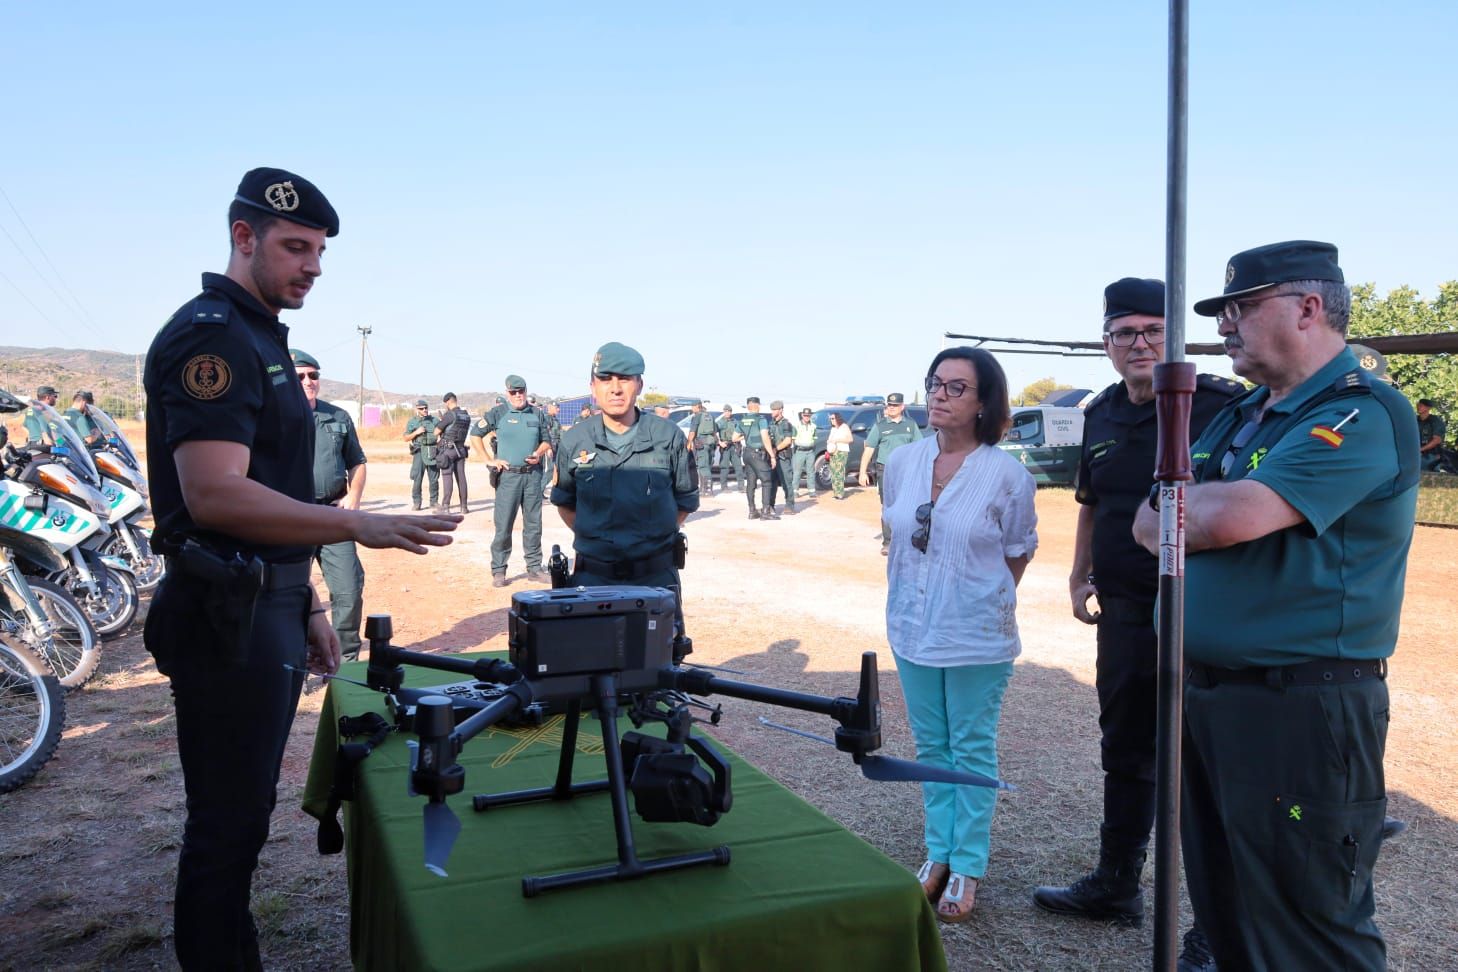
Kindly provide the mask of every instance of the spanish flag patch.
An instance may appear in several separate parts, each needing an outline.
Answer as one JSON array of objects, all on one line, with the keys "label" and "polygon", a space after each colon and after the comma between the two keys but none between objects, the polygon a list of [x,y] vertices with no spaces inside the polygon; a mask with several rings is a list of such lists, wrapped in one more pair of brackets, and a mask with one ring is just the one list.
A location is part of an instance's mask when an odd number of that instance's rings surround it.
[{"label": "spanish flag patch", "polygon": [[1338,448],[1344,440],[1344,436],[1339,432],[1328,426],[1322,425],[1317,425],[1310,430],[1310,435],[1321,440],[1334,448]]}]

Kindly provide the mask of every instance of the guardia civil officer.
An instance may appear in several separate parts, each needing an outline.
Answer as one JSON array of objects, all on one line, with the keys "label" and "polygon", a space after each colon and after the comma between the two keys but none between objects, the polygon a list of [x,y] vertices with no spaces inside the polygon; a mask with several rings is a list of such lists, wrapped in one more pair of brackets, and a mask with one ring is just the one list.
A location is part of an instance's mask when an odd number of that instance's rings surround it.
[{"label": "guardia civil officer", "polygon": [[433,510],[439,508],[439,494],[440,472],[437,463],[436,452],[438,445],[438,419],[430,414],[428,401],[422,398],[415,402],[415,413],[407,422],[403,436],[411,453],[412,509],[416,511],[422,509],[423,483],[428,474],[429,483],[428,494],[430,506]]},{"label": "guardia civil officer", "polygon": [[175,945],[183,969],[261,968],[256,932],[248,907],[252,873],[268,832],[282,757],[303,680],[300,668],[333,673],[339,662],[339,642],[309,582],[311,552],[318,545],[353,539],[372,547],[400,547],[418,553],[446,543],[459,518],[381,516],[313,503],[313,421],[291,359],[280,310],[300,308],[319,273],[326,239],[339,231],[334,208],[312,183],[280,169],[255,169],[244,175],[228,214],[231,248],[226,274],[203,274],[201,294],[182,305],[154,339],[146,359],[148,475],[156,524],[153,545],[168,557],[168,568],[147,615],[144,642],[171,685],[188,804],[174,910]]},{"label": "guardia civil officer", "polygon": [[676,549],[680,526],[699,505],[699,494],[693,483],[684,433],[674,424],[635,406],[643,386],[644,360],[636,350],[612,341],[599,349],[591,365],[590,387],[599,412],[563,432],[557,461],[558,479],[551,499],[574,536],[575,561],[572,584],[591,586],[614,584],[679,587],[677,567],[682,555]]},{"label": "guardia civil officer", "polygon": [[[896,448],[922,439],[921,430],[915,421],[904,414],[904,395],[900,393],[889,393],[883,413],[867,435],[861,457],[857,480],[858,485],[866,485],[868,470],[874,456],[878,498],[884,503],[882,480],[885,466]],[[889,526],[883,516],[881,523],[881,554],[887,555],[890,542]]]},{"label": "guardia civil officer", "polygon": [[90,447],[96,447],[102,439],[102,432],[91,417],[90,408],[92,404],[91,392],[78,390],[73,396],[71,407],[64,412],[63,416],[82,440]]},{"label": "guardia civil officer", "polygon": [[[1376,924],[1372,874],[1381,843],[1386,801],[1383,760],[1390,711],[1385,662],[1395,648],[1419,478],[1413,410],[1401,393],[1368,375],[1345,342],[1351,303],[1335,245],[1291,240],[1238,253],[1226,265],[1224,294],[1194,303],[1195,313],[1214,317],[1235,372],[1258,386],[1216,416],[1191,449],[1195,483],[1185,492],[1185,658],[1182,841],[1190,899],[1220,969],[1384,969],[1385,945]],[[1135,536],[1152,553],[1159,546],[1159,516],[1148,504],[1136,515]]]},{"label": "guardia civil officer", "polygon": [[686,435],[687,444],[693,455],[696,469],[698,485],[701,495],[711,495],[713,490],[712,481],[712,467],[715,451],[718,441],[718,423],[701,401],[691,405],[691,416]]},{"label": "guardia civil officer", "polygon": [[735,428],[732,405],[724,404],[720,418],[714,422],[720,451],[719,490],[722,494],[729,489],[728,478],[732,470],[734,478],[734,489],[742,488],[744,477],[740,454],[742,450],[742,439]]},{"label": "guardia civil officer", "polygon": [[795,514],[795,496],[792,484],[794,444],[795,433],[793,425],[784,413],[784,401],[775,399],[771,404],[770,431],[772,446],[775,452],[775,475],[771,476],[771,485],[769,507],[772,514],[778,514],[776,494],[779,488],[783,486],[786,502],[786,514]]},{"label": "guardia civil officer", "polygon": [[459,489],[460,514],[469,514],[466,461],[469,449],[467,442],[471,421],[468,411],[459,406],[456,394],[448,392],[443,396],[442,403],[446,406],[439,419],[439,443],[436,454],[437,464],[444,478],[441,511],[448,511],[452,501],[453,485]]},{"label": "guardia civil officer", "polygon": [[[1156,461],[1157,435],[1153,373],[1163,354],[1165,286],[1161,280],[1125,277],[1104,289],[1103,347],[1121,380],[1105,389],[1087,405],[1075,494],[1080,506],[1069,586],[1074,617],[1097,628],[1096,684],[1099,701],[1104,795],[1098,867],[1066,887],[1038,887],[1032,896],[1039,906],[1052,912],[1138,925],[1145,911],[1139,882],[1155,814],[1155,766],[1157,641],[1154,614],[1158,583],[1158,561],[1134,541],[1132,527],[1136,511],[1146,503]],[[1190,434],[1196,438],[1214,416],[1244,389],[1240,383],[1212,375],[1199,375],[1191,409]],[[1179,972],[1207,968],[1208,949],[1197,927],[1187,932]],[[1090,611],[1089,598],[1097,598],[1097,610]]]},{"label": "guardia civil officer", "polygon": [[[735,441],[740,445],[745,476],[745,491],[749,509],[748,518],[772,520],[780,518],[773,508],[773,476],[777,460],[772,438],[769,419],[760,412],[761,403],[757,395],[746,399],[747,414],[734,421]],[[756,488],[760,490],[763,512],[756,508],[755,499]]]},{"label": "guardia civil officer", "polygon": [[1441,417],[1432,413],[1433,401],[1423,397],[1418,402],[1416,407],[1420,456],[1421,463],[1424,470],[1437,470],[1442,465],[1444,443],[1446,432],[1446,421]]},{"label": "guardia civil officer", "polygon": [[[550,420],[541,409],[527,401],[527,386],[523,377],[513,374],[505,378],[506,403],[495,406],[472,426],[471,436],[479,438],[485,464],[500,473],[493,506],[495,533],[491,546],[491,567],[494,587],[506,587],[506,570],[512,546],[512,534],[518,510],[523,514],[523,547],[529,580],[545,582],[548,578],[542,567],[542,513],[544,460],[555,444]],[[496,440],[494,451],[486,438],[494,433]]]},{"label": "guardia civil officer", "polygon": [[[23,426],[27,434],[27,444],[33,446],[52,446],[58,441],[56,430],[42,411],[30,406],[24,413]],[[42,385],[37,389],[36,400],[54,408],[58,400],[58,393],[53,386]]]},{"label": "guardia civil officer", "polygon": [[[362,449],[354,423],[348,412],[338,406],[319,398],[320,364],[311,354],[295,348],[290,351],[300,385],[313,411],[315,449],[313,478],[315,502],[351,510],[359,510],[367,475],[367,459]],[[357,659],[361,645],[360,629],[363,613],[362,599],[365,576],[353,539],[319,546],[317,557],[329,593],[332,625],[339,639],[342,658]]]}]

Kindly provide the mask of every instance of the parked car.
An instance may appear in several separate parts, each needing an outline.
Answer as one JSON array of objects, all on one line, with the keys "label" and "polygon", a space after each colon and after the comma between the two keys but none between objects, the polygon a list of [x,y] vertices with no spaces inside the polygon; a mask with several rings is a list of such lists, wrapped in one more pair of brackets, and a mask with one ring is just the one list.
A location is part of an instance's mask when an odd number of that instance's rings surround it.
[{"label": "parked car", "polygon": [[1011,427],[1000,446],[1024,464],[1039,485],[1071,485],[1076,477],[1084,426],[1084,413],[1080,408],[1051,406],[1033,406],[1013,408]]},{"label": "parked car", "polygon": [[846,404],[851,405],[885,405],[885,396],[881,395],[859,395],[857,396],[848,396],[846,400]]},{"label": "parked car", "polygon": [[[861,405],[849,402],[843,406],[828,406],[813,412],[813,420],[817,428],[816,444],[815,479],[818,489],[827,490],[831,488],[829,461],[825,454],[830,426],[830,412],[839,412],[842,418],[851,428],[853,439],[847,462],[847,478],[858,472],[867,434],[884,411],[884,405]],[[927,431],[928,415],[926,405],[906,405],[904,414],[917,423],[924,435]],[[874,484],[874,465],[869,476]]]}]

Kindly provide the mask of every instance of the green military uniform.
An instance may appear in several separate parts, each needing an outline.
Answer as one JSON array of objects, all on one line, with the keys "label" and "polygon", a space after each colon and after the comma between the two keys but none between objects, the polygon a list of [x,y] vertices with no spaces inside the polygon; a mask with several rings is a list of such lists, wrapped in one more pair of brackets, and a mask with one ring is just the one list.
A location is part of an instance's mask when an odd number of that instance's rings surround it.
[{"label": "green military uniform", "polygon": [[1426,419],[1419,417],[1417,421],[1418,427],[1418,439],[1420,447],[1430,441],[1434,436],[1438,437],[1440,444],[1437,448],[1420,454],[1423,468],[1429,470],[1436,469],[1442,461],[1442,444],[1446,438],[1446,421],[1431,411]]},{"label": "green military uniform", "polygon": [[[868,433],[865,443],[865,449],[873,450],[874,470],[879,498],[884,505],[883,485],[885,465],[896,449],[902,446],[922,439],[922,433],[916,422],[903,411],[900,419],[894,421],[882,414]],[[890,528],[883,516],[881,521],[883,554],[890,543]]]},{"label": "green military uniform", "polygon": [[698,488],[704,495],[712,492],[712,466],[716,447],[719,441],[718,434],[718,421],[705,409],[691,416],[689,429],[693,434],[692,449],[697,477]]},{"label": "green military uniform", "polygon": [[[1183,842],[1191,901],[1220,967],[1267,969],[1385,969],[1385,945],[1376,924],[1372,874],[1382,839],[1386,802],[1383,762],[1389,714],[1385,659],[1394,652],[1419,480],[1413,409],[1395,389],[1370,379],[1348,347],[1269,408],[1270,389],[1260,386],[1219,413],[1191,449],[1196,483],[1250,479],[1271,490],[1300,514],[1301,522],[1249,541],[1187,554],[1184,647],[1189,669],[1185,692]],[[1232,300],[1288,281],[1343,280],[1332,245],[1296,240],[1237,254],[1226,267],[1226,294],[1195,303],[1196,313],[1213,317]]]},{"label": "green military uniform", "polygon": [[[322,399],[314,404],[315,448],[313,477],[316,503],[336,505],[348,492],[351,471],[366,462],[353,421],[346,411]],[[342,655],[357,658],[361,643],[359,632],[362,619],[362,597],[365,575],[354,540],[321,545],[316,556],[330,596],[331,622],[339,636]]]},{"label": "green military uniform", "polygon": [[542,567],[542,539],[543,462],[526,462],[543,443],[554,447],[551,424],[542,409],[528,404],[517,410],[506,404],[499,404],[490,410],[472,426],[471,436],[482,438],[494,432],[496,436],[495,456],[508,464],[497,485],[493,510],[495,533],[491,546],[491,568],[493,575],[504,574],[512,547],[511,537],[518,509],[523,512],[523,541],[525,562],[529,573],[536,574]]},{"label": "green military uniform", "polygon": [[807,491],[813,496],[816,491],[815,474],[816,441],[818,430],[811,417],[802,416],[800,421],[792,422],[793,436],[792,470],[788,489],[792,499],[798,489],[803,476]]},{"label": "green military uniform", "polygon": [[725,414],[715,420],[716,435],[720,452],[719,488],[721,492],[728,490],[728,476],[732,470],[736,488],[742,488],[743,478],[743,471],[740,457],[741,445],[734,443],[735,424],[731,414]]},{"label": "green military uniform", "polygon": [[64,417],[82,440],[91,445],[100,439],[101,435],[97,426],[82,409],[73,408],[68,409],[63,413]]},{"label": "green military uniform", "polygon": [[[761,432],[770,430],[769,416],[759,412],[750,412],[735,421],[735,434],[742,437],[741,448],[744,473],[744,484],[750,519],[775,518],[772,506],[775,473],[770,464],[770,454],[765,448]],[[757,485],[760,492],[763,511],[756,508],[754,495]],[[756,403],[759,399],[753,398],[749,400]]]},{"label": "green military uniform", "polygon": [[[795,510],[795,497],[792,485],[793,469],[793,449],[794,427],[792,423],[782,412],[781,417],[775,420],[771,415],[770,424],[771,439],[776,451],[776,466],[771,477],[770,506],[771,510],[775,510],[777,505],[776,496],[777,488],[782,488],[785,492],[786,511],[793,514]],[[783,404],[776,402],[782,408]]]},{"label": "green military uniform", "polygon": [[41,445],[48,437],[52,443],[60,440],[55,424],[51,421],[40,411],[33,407],[26,409],[23,419],[23,425],[28,437],[27,445]]},{"label": "green military uniform", "polygon": [[422,507],[422,488],[424,477],[429,476],[429,487],[428,491],[430,508],[438,506],[440,473],[437,465],[435,453],[438,441],[437,429],[439,423],[435,417],[428,414],[424,416],[417,415],[409,419],[405,428],[406,435],[422,427],[426,430],[410,442],[412,461],[410,474],[412,482],[412,508],[418,510]]}]

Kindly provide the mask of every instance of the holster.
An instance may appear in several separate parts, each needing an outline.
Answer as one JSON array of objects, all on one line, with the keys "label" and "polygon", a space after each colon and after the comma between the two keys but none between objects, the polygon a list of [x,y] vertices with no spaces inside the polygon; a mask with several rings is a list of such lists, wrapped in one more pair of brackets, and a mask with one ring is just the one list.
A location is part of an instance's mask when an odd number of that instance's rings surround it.
[{"label": "holster", "polygon": [[256,556],[245,559],[237,553],[228,556],[202,545],[190,538],[169,548],[169,567],[201,583],[206,619],[213,630],[212,647],[217,660],[226,667],[240,666],[246,659],[253,624],[254,608],[264,577],[264,563]]}]

